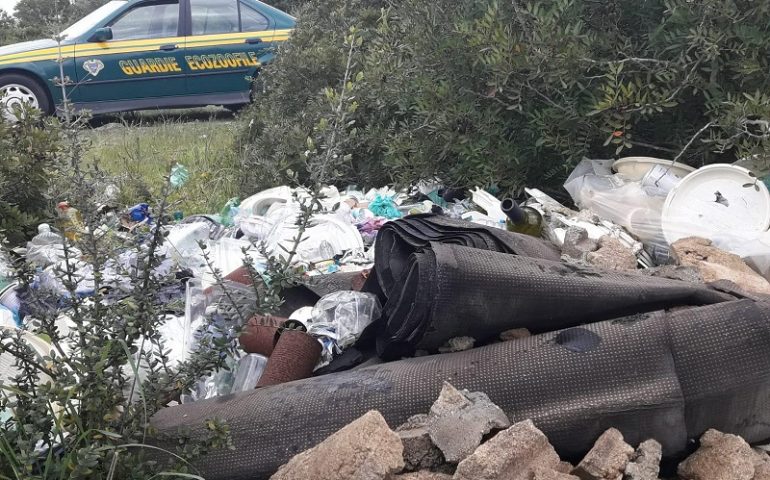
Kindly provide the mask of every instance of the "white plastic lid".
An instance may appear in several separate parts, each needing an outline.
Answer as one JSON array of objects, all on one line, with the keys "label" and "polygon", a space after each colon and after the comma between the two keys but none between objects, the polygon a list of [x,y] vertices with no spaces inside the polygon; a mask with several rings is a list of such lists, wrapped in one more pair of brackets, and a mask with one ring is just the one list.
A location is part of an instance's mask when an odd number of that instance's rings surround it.
[{"label": "white plastic lid", "polygon": [[672,243],[682,238],[696,236],[712,239],[720,234],[743,235],[753,238],[770,228],[770,194],[763,182],[751,175],[748,169],[728,164],[716,164],[703,167],[689,174],[674,187],[666,198],[662,213],[662,229],[667,242]]}]

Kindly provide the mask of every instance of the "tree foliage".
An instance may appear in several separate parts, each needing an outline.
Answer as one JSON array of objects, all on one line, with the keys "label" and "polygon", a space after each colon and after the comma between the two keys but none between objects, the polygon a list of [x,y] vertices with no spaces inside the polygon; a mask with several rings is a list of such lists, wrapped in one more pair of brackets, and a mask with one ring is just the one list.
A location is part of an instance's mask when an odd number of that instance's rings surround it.
[{"label": "tree foliage", "polygon": [[345,180],[355,182],[389,180],[404,184],[437,176],[450,186],[496,185],[512,193],[527,185],[558,185],[572,166],[583,157],[608,158],[615,156],[649,155],[681,161],[697,166],[712,162],[730,162],[748,155],[766,154],[770,100],[767,93],[770,80],[770,3],[745,0],[665,0],[596,2],[587,0],[433,2],[429,0],[392,0],[386,4],[353,0],[311,1],[301,12],[295,36],[281,50],[277,61],[263,70],[258,106],[246,114],[252,146],[245,159],[245,166],[261,165],[251,181],[266,186],[301,159],[314,108],[324,89],[336,80],[344,56],[334,39],[350,25],[359,25],[365,42],[358,58],[364,80],[357,85],[356,137],[345,150],[352,158]]},{"label": "tree foliage", "polygon": [[73,23],[107,2],[107,0],[19,0],[15,8],[13,17],[0,9],[0,45],[43,38],[51,38]]}]

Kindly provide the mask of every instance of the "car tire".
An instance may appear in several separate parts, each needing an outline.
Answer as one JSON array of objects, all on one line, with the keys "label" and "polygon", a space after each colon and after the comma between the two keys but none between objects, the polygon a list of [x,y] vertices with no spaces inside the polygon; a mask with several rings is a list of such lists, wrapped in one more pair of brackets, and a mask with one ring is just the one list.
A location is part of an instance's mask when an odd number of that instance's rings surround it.
[{"label": "car tire", "polygon": [[0,103],[0,115],[6,116],[6,119],[14,120],[15,117],[11,117],[13,105],[17,105],[23,102],[30,103],[41,111],[46,114],[52,113],[52,106],[47,93],[44,88],[36,80],[29,76],[10,73],[12,74],[0,74]]}]

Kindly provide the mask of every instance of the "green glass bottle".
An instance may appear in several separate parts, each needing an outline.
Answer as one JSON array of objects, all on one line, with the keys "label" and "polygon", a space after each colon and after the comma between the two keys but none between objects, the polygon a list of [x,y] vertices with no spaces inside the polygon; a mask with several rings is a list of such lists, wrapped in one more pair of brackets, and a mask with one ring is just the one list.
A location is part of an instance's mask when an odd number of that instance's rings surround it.
[{"label": "green glass bottle", "polygon": [[536,209],[526,206],[519,206],[512,198],[506,198],[501,203],[501,209],[508,217],[506,224],[506,229],[513,232],[539,237],[541,236],[543,228],[543,217]]}]

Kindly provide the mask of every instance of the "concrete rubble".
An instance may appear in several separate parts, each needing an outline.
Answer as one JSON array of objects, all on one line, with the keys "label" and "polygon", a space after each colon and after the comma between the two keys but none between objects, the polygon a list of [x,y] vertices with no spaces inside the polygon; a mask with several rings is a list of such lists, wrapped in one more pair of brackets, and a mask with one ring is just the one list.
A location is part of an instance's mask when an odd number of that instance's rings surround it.
[{"label": "concrete rubble", "polygon": [[739,256],[725,251],[714,246],[710,240],[697,237],[689,237],[677,241],[671,247],[674,257],[680,265],[696,267],[704,281],[708,283],[720,280],[728,280],[734,283],[744,290],[750,292],[766,294],[770,294],[770,282],[750,268]]},{"label": "concrete rubble", "polygon": [[604,432],[596,442],[594,446],[572,472],[582,480],[621,480],[627,465],[634,452],[633,448],[624,441],[622,433],[616,429],[612,428]]},{"label": "concrete rubble", "polygon": [[452,463],[458,463],[473,453],[481,443],[484,436],[495,430],[507,428],[510,424],[509,419],[501,409],[490,401],[486,394],[478,392],[459,391],[449,384],[445,382],[438,398],[431,408],[427,420],[427,427],[431,440],[442,452],[447,462]]},{"label": "concrete rubble", "polygon": [[609,236],[604,236],[599,241],[599,247],[597,250],[587,253],[585,257],[589,264],[599,268],[610,270],[636,270],[637,258],[635,254],[616,238]]},{"label": "concrete rubble", "polygon": [[724,433],[711,429],[704,433],[700,439],[700,446],[696,452],[678,466],[678,474],[682,480],[758,480],[767,478],[767,455],[754,451],[747,442],[738,436]]},{"label": "concrete rubble", "polygon": [[423,471],[408,473],[397,475],[390,476],[387,480],[452,480],[452,475],[424,470]]},{"label": "concrete rubble", "polygon": [[536,470],[553,471],[558,471],[561,463],[559,457],[549,442],[547,438],[530,420],[517,423],[508,429],[497,434],[477,449],[474,453],[459,464],[453,480],[525,480],[531,478]]},{"label": "concrete rubble", "polygon": [[403,453],[405,464],[405,470],[412,471],[436,468],[444,463],[444,458],[442,452],[433,444],[428,429],[428,414],[420,414],[412,417],[405,423],[397,428],[396,432],[401,440],[404,448]]},{"label": "concrete rubble", "polygon": [[578,226],[573,226],[566,229],[564,242],[562,246],[562,254],[575,259],[584,259],[588,253],[596,251],[599,247],[599,242],[589,237],[587,230]]},{"label": "concrete rubble", "polygon": [[303,479],[326,480],[381,480],[393,473],[400,472],[404,468],[403,447],[397,434],[390,429],[381,414],[376,411],[371,411],[330,436],[318,445],[296,456],[273,475],[270,480],[296,480]]},{"label": "concrete rubble", "polygon": [[[657,480],[674,477],[661,477],[662,446],[654,439],[645,440],[635,449],[625,441],[621,432],[613,428],[606,430],[596,441],[593,447],[575,467],[561,459],[543,432],[530,420],[521,421],[487,437],[457,464],[444,459],[441,453],[432,443],[428,433],[432,419],[441,418],[454,424],[454,434],[461,438],[469,425],[467,416],[455,414],[463,410],[478,408],[494,411],[495,405],[485,400],[478,406],[481,397],[476,393],[475,403],[468,397],[473,395],[446,384],[429,414],[415,415],[393,432],[378,412],[372,410],[332,435],[315,447],[299,454],[278,470],[271,480],[435,480]],[[697,450],[678,466],[678,480],[770,480],[770,456],[764,450],[754,449],[740,437],[711,429],[703,434]]]},{"label": "concrete rubble", "polygon": [[643,442],[639,445],[625,469],[624,476],[624,480],[658,480],[660,471],[660,464],[662,457],[662,447],[660,443],[655,440],[651,439]]}]

